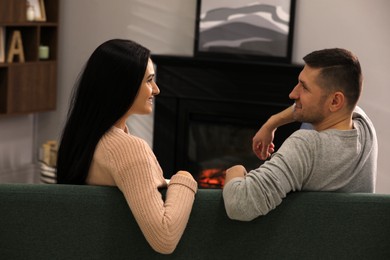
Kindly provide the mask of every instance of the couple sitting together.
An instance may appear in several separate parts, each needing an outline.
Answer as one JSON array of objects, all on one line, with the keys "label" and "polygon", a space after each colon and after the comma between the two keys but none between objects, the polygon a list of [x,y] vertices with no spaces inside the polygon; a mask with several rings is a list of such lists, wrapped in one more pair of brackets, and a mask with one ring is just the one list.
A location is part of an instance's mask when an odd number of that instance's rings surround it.
[{"label": "couple sitting together", "polygon": [[[223,189],[223,198],[227,214],[231,219],[247,221],[266,214],[280,204],[290,191],[374,192],[376,174],[378,146],[374,126],[368,117],[357,105],[362,89],[363,78],[359,61],[351,52],[344,49],[335,48],[315,51],[304,57],[305,66],[297,78],[297,83],[289,95],[295,104],[270,117],[253,138],[253,150],[259,158],[267,161],[256,169],[246,169],[239,164],[226,170],[226,177]],[[92,53],[83,70],[74,89],[66,123],[62,135],[57,160],[57,183],[62,184],[116,186],[121,190],[140,228],[151,247],[159,253],[168,254],[173,252],[182,236],[188,221],[197,190],[197,183],[189,172],[182,170],[173,175],[167,185],[161,168],[151,149],[145,141],[129,133],[125,122],[132,114],[148,114],[152,113],[154,96],[159,95],[159,89],[154,80],[155,74],[149,50],[137,43],[129,40],[113,39],[103,43]],[[301,129],[295,132],[277,149],[273,146],[273,138],[277,127],[296,121],[310,123],[313,130]],[[167,188],[165,201],[159,192],[159,188]]]}]

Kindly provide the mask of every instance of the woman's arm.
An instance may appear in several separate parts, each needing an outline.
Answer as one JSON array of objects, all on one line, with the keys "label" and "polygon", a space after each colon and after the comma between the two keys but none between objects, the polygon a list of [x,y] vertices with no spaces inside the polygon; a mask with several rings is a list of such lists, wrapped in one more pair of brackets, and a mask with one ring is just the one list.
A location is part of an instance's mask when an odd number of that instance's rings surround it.
[{"label": "woman's arm", "polygon": [[118,187],[123,193],[132,212],[146,239],[154,250],[163,254],[169,254],[173,252],[181,238],[187,224],[194,200],[195,194],[197,190],[197,184],[190,173],[181,171],[174,175],[170,180],[164,203],[158,188],[165,183],[162,171],[153,153],[147,144],[141,140],[132,138],[131,142],[123,140],[117,144],[113,150],[111,161],[113,177]]}]

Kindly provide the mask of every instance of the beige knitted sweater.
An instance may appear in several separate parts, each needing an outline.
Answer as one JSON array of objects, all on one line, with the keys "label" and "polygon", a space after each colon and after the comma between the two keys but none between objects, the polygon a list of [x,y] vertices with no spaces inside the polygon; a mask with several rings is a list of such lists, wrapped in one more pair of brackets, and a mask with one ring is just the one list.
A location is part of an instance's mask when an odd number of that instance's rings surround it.
[{"label": "beige knitted sweater", "polygon": [[155,156],[147,143],[143,140],[128,133],[128,129],[123,130],[113,126],[102,138],[99,142],[95,151],[87,179],[87,183],[91,185],[100,185],[117,186],[123,193],[132,212],[146,239],[154,250],[161,253],[166,254],[172,253],[176,247],[182,235],[187,224],[194,200],[195,194],[197,190],[197,182],[192,178],[183,174],[175,174],[170,180],[164,202],[158,188],[166,187],[167,183],[163,176],[162,170]]}]

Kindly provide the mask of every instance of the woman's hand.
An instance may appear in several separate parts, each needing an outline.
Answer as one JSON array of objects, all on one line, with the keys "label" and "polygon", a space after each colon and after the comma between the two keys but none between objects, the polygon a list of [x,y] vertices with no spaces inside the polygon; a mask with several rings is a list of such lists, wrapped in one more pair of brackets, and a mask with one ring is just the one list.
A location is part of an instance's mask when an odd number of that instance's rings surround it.
[{"label": "woman's hand", "polygon": [[191,178],[194,179],[192,175],[192,174],[187,171],[179,170],[181,171],[179,171],[175,174],[181,174]]}]

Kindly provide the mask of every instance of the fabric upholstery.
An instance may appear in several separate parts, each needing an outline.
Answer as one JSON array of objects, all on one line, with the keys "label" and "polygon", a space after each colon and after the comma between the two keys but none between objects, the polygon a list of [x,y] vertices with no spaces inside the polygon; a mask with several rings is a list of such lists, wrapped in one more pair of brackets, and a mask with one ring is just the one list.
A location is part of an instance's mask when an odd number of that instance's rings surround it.
[{"label": "fabric upholstery", "polygon": [[190,259],[390,259],[390,195],[305,192],[289,194],[282,204],[265,216],[256,219],[250,222],[231,221],[226,215],[222,198],[222,191],[218,189],[200,189],[197,194],[189,222],[182,238],[173,254],[165,255],[154,252],[144,238],[131,213],[122,194],[117,188],[109,187],[44,184],[0,184],[0,259]]}]

